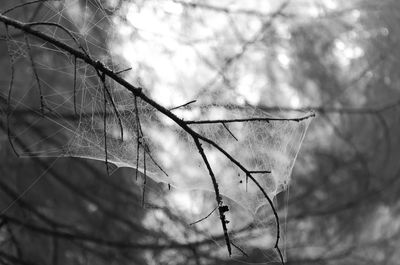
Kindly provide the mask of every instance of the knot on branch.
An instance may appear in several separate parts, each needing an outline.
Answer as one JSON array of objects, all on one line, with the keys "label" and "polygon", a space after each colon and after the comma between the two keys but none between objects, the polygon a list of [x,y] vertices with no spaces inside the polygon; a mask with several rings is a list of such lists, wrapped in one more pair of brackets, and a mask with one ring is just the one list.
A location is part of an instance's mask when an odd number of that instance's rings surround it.
[{"label": "knot on branch", "polygon": [[222,205],[224,206],[220,206],[219,209],[220,213],[223,214],[224,214],[224,213],[229,211],[229,207],[226,205]]}]

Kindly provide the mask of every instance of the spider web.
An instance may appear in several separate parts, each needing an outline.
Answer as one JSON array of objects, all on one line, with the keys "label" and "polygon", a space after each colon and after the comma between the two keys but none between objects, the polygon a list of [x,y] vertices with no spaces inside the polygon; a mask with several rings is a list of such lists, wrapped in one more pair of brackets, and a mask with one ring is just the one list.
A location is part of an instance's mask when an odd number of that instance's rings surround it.
[{"label": "spider web", "polygon": [[[137,178],[144,191],[143,199],[147,205],[164,205],[177,208],[171,201],[175,194],[184,192],[196,195],[193,201],[201,201],[203,206],[191,213],[186,212],[188,222],[207,216],[214,207],[213,187],[206,168],[190,135],[141,99],[135,97],[124,88],[108,79],[102,82],[94,69],[51,45],[36,41],[27,42],[13,37],[8,42],[8,48],[15,73],[15,81],[27,71],[31,79],[25,83],[14,82],[15,89],[11,93],[10,116],[11,140],[24,139],[27,150],[17,150],[21,156],[77,157],[106,161],[116,166],[133,168],[132,178]],[[193,124],[192,128],[201,135],[215,142],[250,171],[271,198],[286,190],[290,182],[290,174],[310,121],[306,119],[299,121],[272,121],[266,120]],[[276,228],[271,208],[260,189],[224,155],[210,145],[202,144],[217,179],[224,203],[230,206],[227,216],[230,222],[228,228],[232,231],[250,231],[245,237],[239,232],[230,234],[231,239],[237,244],[233,257],[242,260],[243,249],[262,248],[266,260],[280,261],[275,252],[266,250],[274,248]],[[101,27],[114,24],[105,7],[95,1],[86,3],[98,6],[92,14],[82,6],[72,2],[46,4],[48,12],[42,13],[39,21],[74,24],[72,31],[87,52],[94,58],[99,57],[103,63],[116,72],[121,70],[114,61],[108,44],[116,40],[116,30],[105,30]],[[256,118],[273,118],[278,116],[241,104],[235,104],[236,92],[210,89],[210,97],[198,98],[196,103],[172,111],[186,120],[208,120],[219,119],[226,120]],[[218,215],[214,213],[197,224],[198,229],[215,240],[221,253],[225,246],[215,236],[221,233]],[[58,28],[40,26],[43,31],[73,46],[74,42]],[[96,38],[96,31],[102,32],[106,39]],[[37,109],[41,102],[46,106],[43,112]],[[155,182],[146,184],[147,176]],[[104,84],[111,94],[105,95]],[[125,77],[138,80],[141,76]],[[35,80],[34,75],[39,75],[39,81]],[[159,87],[160,83],[154,83],[154,87]]]}]

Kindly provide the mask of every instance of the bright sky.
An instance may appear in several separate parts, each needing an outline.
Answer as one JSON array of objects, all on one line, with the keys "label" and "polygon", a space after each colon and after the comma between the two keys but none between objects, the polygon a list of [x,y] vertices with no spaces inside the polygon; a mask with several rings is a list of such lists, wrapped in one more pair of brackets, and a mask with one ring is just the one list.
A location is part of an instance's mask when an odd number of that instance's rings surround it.
[{"label": "bright sky", "polygon": [[[193,16],[185,20],[182,14],[185,10],[182,5],[169,1],[149,1],[139,9],[135,4],[126,8],[126,23],[116,26],[119,31],[122,41],[116,42],[116,52],[128,61],[134,69],[138,69],[133,75],[133,79],[138,78],[138,71],[145,65],[150,66],[139,74],[139,79],[151,88],[152,97],[162,104],[168,106],[175,106],[191,100],[203,91],[200,90],[215,78],[217,71],[224,59],[218,59],[219,56],[226,57],[233,56],[240,51],[244,41],[236,34],[240,31],[241,36],[250,39],[260,29],[261,23],[259,17],[247,16],[239,16],[235,21],[235,32],[229,24],[233,22],[224,14],[193,10]],[[265,75],[260,73],[264,64],[264,55],[255,49],[245,52],[242,62],[238,59],[238,63],[243,65],[232,79],[236,80],[236,88],[237,97],[236,102],[241,103],[246,101],[252,104],[258,104],[262,93],[269,85]],[[282,50],[278,55],[278,62],[283,69],[287,69],[291,61],[289,54]],[[260,10],[252,5],[261,2],[249,1],[247,6],[232,5],[232,9],[238,8]],[[297,106],[298,99],[295,94],[289,93],[290,102]],[[268,6],[264,5],[263,9],[268,13]],[[137,34],[130,34],[137,30]],[[193,22],[189,25],[188,20]]]}]

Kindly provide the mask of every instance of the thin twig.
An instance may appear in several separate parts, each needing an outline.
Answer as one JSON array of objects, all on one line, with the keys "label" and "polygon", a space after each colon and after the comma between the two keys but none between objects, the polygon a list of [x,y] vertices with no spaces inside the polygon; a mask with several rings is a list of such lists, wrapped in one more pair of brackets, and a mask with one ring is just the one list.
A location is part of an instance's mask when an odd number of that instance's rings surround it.
[{"label": "thin twig", "polygon": [[184,104],[171,108],[168,110],[170,111],[184,107],[185,107],[191,104],[196,102],[198,100],[193,100],[191,101],[190,101]]},{"label": "thin twig", "polygon": [[86,56],[90,57],[86,50],[84,48],[75,37],[72,32],[72,31],[57,23],[49,22],[31,22],[26,24],[28,27],[41,26],[52,26],[58,28],[62,30],[74,41],[78,48],[79,48],[83,51]]},{"label": "thin twig", "polygon": [[231,244],[237,249],[244,255],[248,257],[250,256],[242,249],[234,243],[231,241]]},{"label": "thin twig", "polygon": [[57,0],[36,0],[32,1],[24,3],[19,4],[8,9],[0,13],[3,15],[4,15],[19,8],[29,5],[41,2],[55,1],[59,1]]},{"label": "thin twig", "polygon": [[[149,156],[151,160],[160,170],[165,176],[169,177],[169,176],[166,172],[161,166],[154,158],[151,153],[149,146],[147,145],[144,137],[144,133],[143,133],[139,115],[139,109],[138,111],[137,100],[135,96],[135,109],[137,125],[136,129],[137,139],[142,141],[141,144],[143,148],[145,153]],[[138,147],[140,143],[141,142],[138,142]]]},{"label": "thin twig", "polygon": [[[110,174],[108,162],[108,157],[107,138],[107,115],[104,114],[103,117],[103,132],[104,140],[105,158],[105,163],[106,167],[107,175],[110,176]],[[105,82],[105,76],[103,75],[98,72],[98,73],[100,76],[101,81],[103,84],[103,103],[104,113],[106,113],[107,105],[106,89]]]},{"label": "thin twig", "polygon": [[74,58],[74,72],[73,89],[73,97],[74,111],[75,115],[77,115],[76,98],[76,93],[77,95],[76,91],[77,87],[76,89],[77,77],[77,60],[75,56]]},{"label": "thin twig", "polygon": [[268,170],[258,170],[256,171],[249,171],[250,174],[268,174],[272,172]]},{"label": "thin twig", "polygon": [[222,124],[223,126],[235,140],[238,141],[238,140],[228,127],[227,127],[225,123],[223,122]]},{"label": "thin twig", "polygon": [[132,67],[128,67],[130,68],[124,69],[116,72],[114,73],[118,75],[124,72],[132,70]]},{"label": "thin twig", "polygon": [[212,215],[212,214],[218,207],[218,206],[216,207],[206,216],[194,222],[189,224],[190,226],[198,223],[203,221]]},{"label": "thin twig", "polygon": [[215,176],[210,164],[209,163],[201,144],[198,138],[194,136],[193,135],[193,139],[198,150],[207,168],[213,184],[214,190],[216,197],[217,205],[219,210],[219,214],[224,234],[225,241],[229,255],[231,255],[231,248],[229,236],[227,228],[227,224],[225,215],[225,211],[223,207],[223,204],[222,199],[220,195],[218,184]]},{"label": "thin twig", "polygon": [[110,100],[112,106],[117,118],[120,129],[120,133],[121,141],[124,141],[124,133],[122,121],[120,114],[116,105],[111,94],[111,93],[106,85],[106,83],[104,79],[103,85]]},{"label": "thin twig", "polygon": [[11,104],[11,100],[13,87],[15,71],[14,59],[12,57],[9,45],[10,38],[9,34],[8,27],[9,26],[5,25],[6,29],[7,47],[7,52],[9,57],[10,63],[10,67],[11,73],[9,87],[8,91],[7,106],[7,132],[8,140],[13,151],[17,158],[18,156],[19,158],[19,154],[16,150],[12,140],[11,130],[10,123],[10,117],[12,113]]},{"label": "thin twig", "polygon": [[33,59],[31,47],[28,36],[26,34],[25,37],[25,41],[28,51],[28,55],[30,59],[32,69],[36,80],[39,92],[40,100],[40,107],[41,113],[43,116],[45,107],[44,100],[41,85],[39,77],[37,71],[35,63]]},{"label": "thin twig", "polygon": [[161,166],[154,158],[151,153],[148,146],[146,144],[145,149],[147,150],[145,150],[147,154],[151,160],[154,164],[154,165],[158,167],[163,174],[168,177],[170,176],[166,173],[166,172]]},{"label": "thin twig", "polygon": [[246,193],[248,190],[248,182],[249,176],[248,178],[249,174],[247,174],[246,176],[245,183],[246,181],[245,185],[246,183],[245,188]]},{"label": "thin twig", "polygon": [[137,182],[138,177],[139,155],[140,157],[140,141],[141,137],[139,127],[140,120],[139,119],[139,112],[137,104],[138,104],[136,95],[135,97],[134,95],[134,104],[136,123],[136,146],[137,144],[136,153],[136,169],[135,173],[136,180]]},{"label": "thin twig", "polygon": [[272,201],[265,191],[256,179],[250,174],[248,174],[248,177],[252,179],[252,180],[260,190],[268,201],[273,211],[274,216],[275,216],[277,231],[276,235],[276,239],[274,247],[278,253],[281,260],[281,263],[284,264],[284,261],[283,256],[279,247],[280,233],[280,226],[279,217],[276,210],[274,205]]},{"label": "thin twig", "polygon": [[[135,100],[135,109],[137,126],[136,127],[137,141],[137,145],[141,144],[143,148],[144,171],[144,178],[145,178],[143,190],[143,204],[144,206],[145,187],[147,175],[146,174],[146,154],[149,156],[152,161],[167,177],[169,176],[166,172],[155,160],[151,154],[149,147],[146,142],[142,128],[140,120],[139,111],[137,102],[137,98],[138,97],[134,96]],[[138,161],[139,155],[137,155],[137,166],[139,162],[139,159]],[[139,149],[137,149],[137,154],[139,154]],[[136,180],[137,178],[137,171],[136,173]],[[138,168],[135,169],[138,170]]]},{"label": "thin twig", "polygon": [[138,174],[139,170],[138,169],[139,163],[140,147],[139,140],[137,140],[136,158],[136,163],[135,178],[136,182],[138,178]]},{"label": "thin twig", "polygon": [[145,140],[143,132],[141,126],[140,120],[138,120],[138,122],[140,126],[138,128],[141,136],[142,144],[144,151],[149,157],[154,164],[154,165],[158,167],[163,174],[168,177],[170,176],[166,173],[166,172],[161,166],[154,158],[151,153],[150,149]]},{"label": "thin twig", "polygon": [[278,253],[278,254],[280,258],[280,262],[281,260],[282,265],[284,265],[284,259],[281,251],[279,247],[279,246],[276,245],[275,248]]},{"label": "thin twig", "polygon": [[142,202],[142,208],[144,208],[145,199],[146,185],[147,181],[146,168],[146,154],[145,147],[143,147],[143,170],[144,174],[143,179],[144,177],[143,185]]},{"label": "thin twig", "polygon": [[298,122],[309,119],[310,118],[315,117],[315,113],[311,113],[307,115],[302,117],[294,118],[276,118],[270,117],[272,118],[260,117],[251,118],[235,119],[226,119],[206,120],[190,120],[184,122],[187,124],[206,124],[227,123],[243,122],[262,121],[268,122],[275,121],[293,121]]},{"label": "thin twig", "polygon": [[[119,112],[113,99],[112,95],[107,86],[105,77],[106,77],[105,73],[103,72],[101,72],[97,69],[95,69],[102,83],[104,92],[108,97],[110,101],[114,112],[117,118],[120,129],[120,135],[121,139],[119,140],[123,141],[124,139],[123,129],[122,120],[120,116]],[[107,112],[105,108],[103,116],[107,116]]]}]

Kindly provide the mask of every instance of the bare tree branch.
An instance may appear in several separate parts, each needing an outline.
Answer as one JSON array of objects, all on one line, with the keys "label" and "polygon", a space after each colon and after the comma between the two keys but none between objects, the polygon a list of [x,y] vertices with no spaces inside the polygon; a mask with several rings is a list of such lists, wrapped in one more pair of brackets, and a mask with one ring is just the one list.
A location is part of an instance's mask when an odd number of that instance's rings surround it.
[{"label": "bare tree branch", "polygon": [[33,4],[46,2],[51,1],[60,1],[58,0],[35,0],[31,1],[19,4],[12,7],[0,13],[3,15],[4,15],[17,9],[25,6]]},{"label": "bare tree branch", "polygon": [[[68,45],[60,41],[37,30],[33,29],[31,25],[24,23],[18,21],[3,15],[0,15],[0,21],[7,25],[11,26],[39,39],[46,41],[67,52],[91,66],[98,72],[105,76],[109,77],[124,87],[132,93],[134,97],[138,97],[158,111],[172,120],[187,133],[191,135],[205,164],[208,168],[210,177],[211,177],[216,195],[216,199],[219,206],[221,223],[223,227],[228,252],[231,253],[231,250],[229,238],[226,226],[226,221],[224,213],[225,209],[219,195],[218,184],[204,152],[201,146],[200,140],[205,142],[220,151],[223,155],[240,169],[253,181],[263,194],[273,210],[276,221],[277,231],[275,247],[281,258],[282,265],[283,263],[283,258],[279,246],[280,233],[279,218],[272,201],[263,188],[245,167],[220,146],[213,141],[201,135],[192,129],[187,122],[178,117],[169,110],[159,104],[144,94],[141,88],[134,86],[104,65],[99,61],[95,61],[85,53],[75,49]],[[254,120],[261,120],[259,117]],[[275,119],[279,121],[283,119]],[[237,120],[233,122],[240,122]],[[224,120],[223,122],[229,122]]]}]

